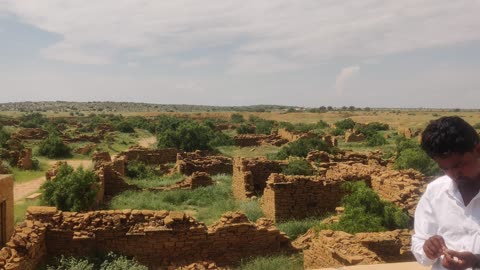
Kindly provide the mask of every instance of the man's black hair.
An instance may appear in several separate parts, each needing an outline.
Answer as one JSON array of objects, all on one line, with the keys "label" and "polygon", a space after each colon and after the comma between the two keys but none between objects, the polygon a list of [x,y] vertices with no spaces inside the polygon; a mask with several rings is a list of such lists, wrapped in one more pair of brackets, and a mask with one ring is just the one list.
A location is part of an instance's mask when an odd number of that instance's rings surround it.
[{"label": "man's black hair", "polygon": [[456,153],[457,154],[462,154],[473,151],[475,146],[479,143],[479,135],[473,127],[460,117],[454,116],[450,116],[446,117],[442,117],[436,120],[431,121],[422,134],[421,144],[422,149],[431,157],[439,157],[444,158]]}]

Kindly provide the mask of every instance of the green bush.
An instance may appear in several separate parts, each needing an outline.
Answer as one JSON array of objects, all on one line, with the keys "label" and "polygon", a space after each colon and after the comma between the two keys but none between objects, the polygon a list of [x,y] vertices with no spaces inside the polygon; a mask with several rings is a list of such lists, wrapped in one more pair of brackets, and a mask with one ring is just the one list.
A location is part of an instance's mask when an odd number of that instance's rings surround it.
[{"label": "green bush", "polygon": [[415,148],[409,148],[402,151],[395,161],[394,167],[398,170],[403,169],[414,169],[419,171],[428,176],[438,175],[441,171],[436,162],[429,157],[420,147]]},{"label": "green bush", "polygon": [[126,133],[134,133],[135,131],[133,125],[127,122],[121,121],[123,122],[119,122],[116,126],[116,129],[121,132]]},{"label": "green bush", "polygon": [[243,124],[236,128],[237,135],[238,134],[251,134],[255,133],[255,127],[248,124]]},{"label": "green bush", "polygon": [[130,178],[138,178],[142,179],[146,178],[153,177],[155,176],[155,172],[154,169],[148,166],[144,163],[139,161],[132,161],[128,163],[126,172],[126,176]]},{"label": "green bush", "polygon": [[275,256],[262,257],[258,257],[252,258],[245,260],[243,260],[237,270],[260,270],[258,269],[265,270],[300,270],[304,269],[303,264],[303,257],[299,255],[293,255],[295,256],[287,255],[273,255]]},{"label": "green bush", "polygon": [[370,147],[381,146],[387,144],[387,140],[381,135],[377,132],[375,132],[375,133],[367,135],[365,145],[369,146]]},{"label": "green bush", "polygon": [[231,121],[234,123],[241,123],[245,121],[243,115],[237,113],[233,113],[231,116]]},{"label": "green bush", "polygon": [[331,134],[335,136],[341,136],[345,135],[346,130],[339,128],[334,128],[336,129],[332,130]]},{"label": "green bush", "polygon": [[75,170],[71,167],[67,165],[61,165],[54,181],[47,181],[41,186],[43,202],[50,206],[54,206],[63,211],[83,211],[91,209],[94,203],[98,189],[98,177],[93,171],[87,171],[82,168]]},{"label": "green bush", "polygon": [[56,133],[52,132],[50,132],[49,136],[44,140],[40,143],[38,150],[38,154],[42,156],[45,156],[49,158],[52,158],[67,157],[71,156],[71,150]]},{"label": "green bush", "polygon": [[3,126],[0,126],[0,147],[4,146],[6,143],[10,138],[10,134],[5,130]]},{"label": "green bush", "polygon": [[282,173],[286,175],[313,175],[313,170],[309,163],[305,160],[304,159],[300,159],[298,160],[294,160],[290,161],[286,167],[282,170]]},{"label": "green bush", "polygon": [[341,217],[339,222],[330,226],[332,229],[344,231],[352,234],[360,232],[374,232],[407,228],[409,225],[409,216],[391,203],[381,200],[378,195],[363,182],[348,182],[344,185],[344,189],[350,194],[344,197],[342,201],[345,211]]},{"label": "green bush", "polygon": [[84,258],[66,257],[62,256],[57,262],[52,265],[48,265],[46,269],[49,270],[97,270],[95,269],[104,270],[147,270],[147,267],[140,264],[134,260],[131,260],[126,257],[115,254],[110,252],[103,258],[89,258],[91,259]]},{"label": "green bush", "polygon": [[321,223],[321,221],[325,218],[321,217],[311,217],[306,219],[298,220],[289,220],[278,222],[277,225],[278,229],[283,232],[287,234],[287,235],[291,240],[295,240],[298,236],[305,234],[308,230],[316,226]]},{"label": "green bush", "polygon": [[349,129],[353,129],[355,127],[356,123],[356,122],[349,118],[346,118],[346,119],[335,122],[335,127],[341,129],[345,130]]},{"label": "green bush", "polygon": [[213,130],[202,124],[197,123],[192,121],[182,121],[176,129],[169,129],[159,133],[157,137],[158,143],[158,148],[173,147],[184,151],[205,150],[211,150],[210,142],[214,139],[215,135]]},{"label": "green bush", "polygon": [[256,121],[255,129],[255,133],[258,134],[267,134],[267,135],[271,134],[275,122],[273,121],[265,120],[261,119],[263,120]]},{"label": "green bush", "polygon": [[234,145],[235,143],[234,139],[226,134],[220,131],[216,131],[218,132],[215,132],[212,139],[210,140],[209,145],[212,147],[225,146]]},{"label": "green bush", "polygon": [[319,138],[303,138],[288,144],[280,149],[276,156],[276,159],[286,159],[290,156],[302,157],[306,157],[309,152],[314,150],[318,150],[325,151],[329,153],[336,151],[334,148],[328,146],[324,141]]},{"label": "green bush", "polygon": [[48,123],[48,119],[43,115],[39,113],[29,113],[31,114],[27,114],[20,117],[20,126],[26,128],[39,128],[43,126],[44,124]]}]

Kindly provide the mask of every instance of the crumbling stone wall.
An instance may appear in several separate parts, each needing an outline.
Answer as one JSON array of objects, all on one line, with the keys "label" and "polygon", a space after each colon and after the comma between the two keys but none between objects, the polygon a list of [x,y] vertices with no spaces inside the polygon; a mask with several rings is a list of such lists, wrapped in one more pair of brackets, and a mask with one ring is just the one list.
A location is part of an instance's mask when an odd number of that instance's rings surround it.
[{"label": "crumbling stone wall", "polygon": [[388,232],[372,233],[361,233],[353,235],[339,231],[324,230],[319,232],[317,236],[311,240],[310,247],[304,251],[304,269],[314,269],[328,267],[337,267],[364,264],[373,264],[410,261],[414,260],[413,256],[410,251],[410,247],[411,231],[405,230],[397,230]]},{"label": "crumbling stone wall", "polygon": [[58,174],[59,168],[63,165],[67,165],[67,162],[65,161],[58,161],[48,170],[47,171],[45,175],[46,176],[46,180],[54,180],[57,174]]},{"label": "crumbling stone wall", "polygon": [[6,151],[2,152],[2,157],[9,160],[12,165],[24,170],[29,170],[33,169],[32,150],[31,148],[23,148],[25,149]]},{"label": "crumbling stone wall", "polygon": [[38,128],[24,128],[12,134],[12,138],[21,140],[30,139],[35,139],[39,140],[44,139],[48,136],[48,132],[42,129]]},{"label": "crumbling stone wall", "polygon": [[235,198],[240,199],[246,199],[255,196],[262,195],[266,186],[266,182],[271,173],[280,173],[282,170],[288,163],[287,161],[273,161],[262,158],[251,158],[235,157],[233,165],[233,193]]},{"label": "crumbling stone wall", "polygon": [[354,130],[347,130],[345,134],[345,142],[361,142],[365,140],[366,138],[366,136],[365,135]]},{"label": "crumbling stone wall", "polygon": [[0,174],[10,174],[11,172],[7,166],[3,164],[3,160],[0,159]]},{"label": "crumbling stone wall", "polygon": [[288,143],[288,140],[282,138],[276,134],[267,135],[261,134],[240,134],[242,135],[238,135],[234,136],[235,145],[242,147],[254,146],[258,146],[263,144],[267,144],[271,145],[280,146],[284,144]]},{"label": "crumbling stone wall", "polygon": [[277,132],[278,136],[290,142],[292,142],[298,140],[302,138],[310,138],[316,136],[314,133],[302,132],[298,132],[288,131],[288,130],[284,128],[280,128]]},{"label": "crumbling stone wall", "polygon": [[[1,223],[0,229],[0,247],[3,246],[8,238],[13,234],[14,228],[14,192],[13,194],[14,179],[12,175],[0,175],[0,204],[5,204],[5,213],[4,220],[0,222],[6,221],[2,225]],[[4,240],[1,236],[5,236]]]},{"label": "crumbling stone wall", "polygon": [[184,152],[178,153],[176,157],[176,161],[175,170],[180,173],[187,175],[191,175],[195,172],[205,172],[209,174],[232,174],[233,167],[231,158],[222,156],[206,156],[201,154],[198,150],[197,152]]},{"label": "crumbling stone wall", "polygon": [[112,197],[124,191],[134,189],[138,189],[136,186],[126,183],[121,174],[114,169],[112,162],[104,162],[99,164],[95,170],[99,178],[101,185],[100,189],[99,194],[104,194],[97,196],[97,202],[103,201],[103,196]]},{"label": "crumbling stone wall", "polygon": [[[26,223],[37,224],[45,233],[44,238],[38,238],[46,247],[46,252],[41,252],[39,245],[24,245],[21,252],[11,248],[6,260],[0,257],[0,264],[8,260],[10,269],[36,269],[32,265],[48,256],[69,255],[82,256],[111,251],[128,256],[133,256],[141,263],[154,268],[176,265],[186,265],[200,261],[211,261],[220,266],[235,265],[239,263],[241,259],[256,256],[264,256],[281,253],[291,253],[296,251],[291,245],[290,241],[286,235],[278,230],[270,221],[263,219],[258,220],[255,224],[250,222],[241,212],[229,212],[223,215],[219,221],[208,227],[183,213],[177,212],[141,210],[114,210],[89,212],[83,213],[61,212],[51,208],[31,207],[27,210],[27,218]],[[34,253],[36,257],[32,258],[25,255]],[[18,235],[23,239],[24,234],[19,231]]]},{"label": "crumbling stone wall", "polygon": [[263,194],[261,205],[266,217],[274,220],[299,219],[314,216],[321,216],[329,212],[333,212],[338,205],[345,194],[342,188],[342,184],[348,180],[344,179],[329,179],[324,176],[288,176],[274,173],[268,179],[266,187]]},{"label": "crumbling stone wall", "polygon": [[193,190],[200,187],[204,187],[209,186],[214,184],[213,180],[212,179],[208,173],[202,172],[194,172],[192,175],[183,180],[179,181],[172,185],[156,187],[154,188],[150,188],[147,190],[154,191],[160,191],[175,190],[180,189]]},{"label": "crumbling stone wall", "polygon": [[139,161],[148,165],[158,165],[168,163],[175,163],[176,161],[177,153],[179,153],[178,149],[173,148],[153,149],[144,148],[144,147],[135,146],[128,149],[127,151],[119,153],[114,159],[118,159],[123,156],[126,163],[133,161]]}]

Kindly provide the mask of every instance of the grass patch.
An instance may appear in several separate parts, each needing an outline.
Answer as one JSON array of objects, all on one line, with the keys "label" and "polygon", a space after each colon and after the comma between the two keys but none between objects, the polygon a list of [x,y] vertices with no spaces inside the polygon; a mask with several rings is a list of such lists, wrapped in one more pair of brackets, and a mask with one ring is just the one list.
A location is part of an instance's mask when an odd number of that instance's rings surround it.
[{"label": "grass patch", "polygon": [[204,222],[208,225],[218,220],[223,213],[230,211],[243,210],[252,222],[263,215],[260,208],[258,201],[238,202],[233,198],[231,187],[232,177],[229,175],[217,175],[213,177],[217,184],[207,187],[203,187],[193,190],[177,190],[160,192],[140,191],[126,191],[114,197],[108,206],[109,209],[140,209],[159,210],[184,211],[189,213],[200,221]]},{"label": "grass patch", "polygon": [[15,202],[14,207],[14,220],[15,224],[17,224],[24,221],[26,217],[26,211],[29,206],[36,206],[40,205],[40,200],[30,201],[28,201],[24,199],[25,200],[22,200]]},{"label": "grass patch", "polygon": [[237,270],[257,270],[259,269],[264,270],[299,270],[303,269],[303,257],[300,253],[296,255],[279,255],[264,257],[259,257],[243,260]]},{"label": "grass patch", "polygon": [[276,225],[278,229],[287,234],[291,240],[294,240],[299,236],[305,233],[310,229],[314,227],[319,227],[320,224],[322,220],[326,218],[326,216],[322,216],[324,217],[312,217],[300,220],[289,220],[281,222],[278,222]]},{"label": "grass patch", "polygon": [[135,185],[139,187],[140,188],[150,188],[169,185],[173,184],[187,177],[181,174],[172,174],[174,175],[160,176],[151,176],[151,177],[136,179],[138,178],[127,178],[126,181],[127,183]]},{"label": "grass patch", "polygon": [[223,146],[217,147],[217,151],[218,150],[224,155],[231,157],[235,157],[239,156],[246,157],[257,157],[270,155],[275,154],[280,150],[280,147],[269,145],[264,145],[260,146],[247,147],[229,146]]},{"label": "grass patch", "polygon": [[16,183],[28,182],[29,181],[45,176],[45,173],[48,169],[48,165],[47,160],[42,158],[43,159],[38,159],[39,161],[39,169],[37,170],[22,170],[16,167],[11,168]]}]

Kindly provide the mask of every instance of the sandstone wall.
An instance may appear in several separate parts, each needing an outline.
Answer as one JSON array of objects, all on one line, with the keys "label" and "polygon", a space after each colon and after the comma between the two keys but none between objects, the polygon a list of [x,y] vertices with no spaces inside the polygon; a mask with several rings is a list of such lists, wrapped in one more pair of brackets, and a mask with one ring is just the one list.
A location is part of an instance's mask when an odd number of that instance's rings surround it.
[{"label": "sandstone wall", "polygon": [[[37,246],[25,245],[22,252],[11,249],[10,253],[15,255],[7,257],[8,262],[16,260],[22,262],[11,265],[9,269],[34,269],[34,267],[26,267],[28,262],[32,265],[46,256],[51,257],[61,255],[89,255],[111,251],[128,256],[133,256],[141,263],[153,268],[177,265],[185,265],[200,261],[211,261],[221,266],[238,264],[240,260],[255,256],[262,256],[280,253],[289,253],[297,251],[291,246],[290,240],[267,220],[261,219],[254,224],[248,221],[244,214],[237,212],[231,212],[224,214],[218,222],[208,227],[183,213],[163,211],[132,210],[100,211],[81,213],[77,213],[54,211],[49,207],[46,211],[40,207],[32,207],[27,210],[27,222],[42,224],[45,232],[45,238],[40,238],[46,247],[46,252],[41,252],[41,248]],[[36,256],[32,258],[25,255],[36,252]],[[0,256],[0,264],[5,262]]]},{"label": "sandstone wall", "polygon": [[12,133],[12,138],[21,140],[28,139],[44,139],[48,136],[48,132],[39,128],[25,128],[23,129],[22,129],[13,134]]},{"label": "sandstone wall", "polygon": [[411,231],[405,230],[397,230],[388,232],[372,233],[361,233],[353,235],[339,231],[324,230],[319,232],[317,236],[311,240],[310,247],[304,251],[304,269],[314,269],[326,267],[337,267],[364,264],[375,264],[389,262],[402,262],[415,260],[410,251],[410,247]]},{"label": "sandstone wall", "polygon": [[271,174],[266,183],[267,185],[264,191],[261,204],[266,217],[277,221],[291,219],[301,219],[313,216],[321,216],[329,212],[333,212],[338,205],[345,194],[341,186],[347,180],[341,179],[336,179],[332,180],[322,176],[287,176],[280,174]]},{"label": "sandstone wall", "polygon": [[282,138],[276,134],[267,135],[261,134],[240,134],[242,135],[238,135],[234,136],[235,145],[242,147],[254,146],[258,146],[264,144],[268,144],[278,146],[280,146],[286,143],[288,143],[288,140]]},{"label": "sandstone wall", "polygon": [[232,174],[233,169],[232,160],[231,158],[222,156],[204,156],[199,153],[195,152],[185,153],[187,152],[177,153],[176,160],[175,170],[181,174],[190,175],[196,172],[205,172],[212,175],[217,174]]},{"label": "sandstone wall", "polygon": [[240,199],[245,199],[254,196],[262,195],[266,186],[266,182],[271,173],[280,173],[283,167],[289,163],[285,161],[273,161],[262,158],[249,158],[235,157],[233,165],[233,193],[235,198]]},{"label": "sandstone wall", "polygon": [[0,204],[5,203],[5,216],[1,217],[5,220],[0,221],[0,246],[4,245],[13,233],[14,229],[14,200],[13,185],[14,179],[12,175],[0,175]]},{"label": "sandstone wall", "polygon": [[155,149],[151,149],[140,147],[132,147],[126,151],[118,154],[115,159],[123,156],[125,158],[125,162],[133,161],[133,160],[142,162],[148,165],[157,165],[167,163],[172,163],[176,162],[176,157],[179,152],[177,149],[173,148]]}]

